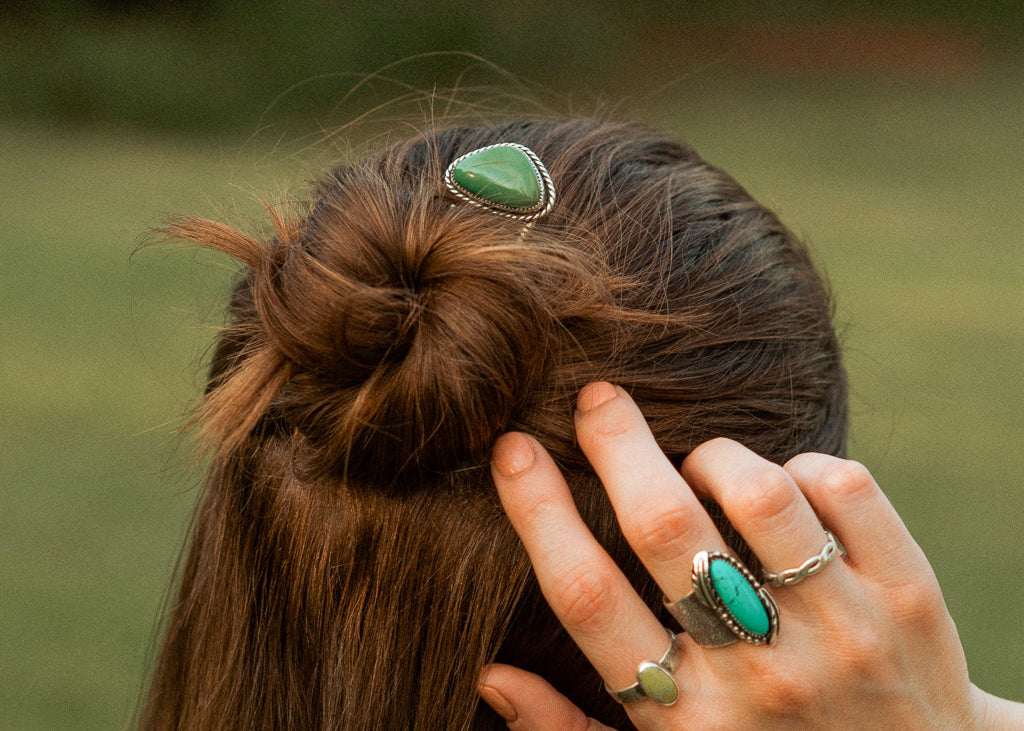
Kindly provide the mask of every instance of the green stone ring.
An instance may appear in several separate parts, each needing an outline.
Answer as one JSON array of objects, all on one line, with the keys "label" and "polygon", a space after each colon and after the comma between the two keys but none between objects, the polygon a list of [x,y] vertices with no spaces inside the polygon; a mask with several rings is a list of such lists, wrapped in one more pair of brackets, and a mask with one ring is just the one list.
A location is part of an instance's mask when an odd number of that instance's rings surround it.
[{"label": "green stone ring", "polygon": [[515,219],[529,224],[549,213],[554,205],[555,191],[550,175],[536,154],[525,146],[514,143],[501,143],[480,148],[457,158],[447,168],[444,178],[446,189],[458,199],[492,211],[504,217]]},{"label": "green stone ring", "polygon": [[665,600],[665,606],[698,645],[711,647],[726,645],[741,639],[753,644],[771,644],[776,641],[779,629],[779,614],[777,606],[771,596],[742,562],[725,553],[701,551],[694,557],[691,578],[693,591],[676,601]]},{"label": "green stone ring", "polygon": [[668,706],[674,704],[679,696],[678,688],[671,674],[677,666],[681,655],[681,644],[675,634],[666,628],[670,641],[669,647],[659,661],[655,662],[646,661],[639,664],[637,671],[637,682],[623,689],[615,690],[605,686],[607,691],[618,701],[623,704],[636,702],[647,697],[660,704]]}]

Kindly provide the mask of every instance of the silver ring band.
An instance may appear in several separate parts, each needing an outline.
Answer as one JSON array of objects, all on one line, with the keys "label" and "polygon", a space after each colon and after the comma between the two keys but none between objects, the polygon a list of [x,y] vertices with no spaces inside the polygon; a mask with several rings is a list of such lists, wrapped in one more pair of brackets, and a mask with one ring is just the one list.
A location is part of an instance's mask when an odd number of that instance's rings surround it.
[{"label": "silver ring band", "polygon": [[797,583],[808,577],[817,573],[824,569],[827,564],[831,562],[840,551],[837,540],[830,530],[825,529],[827,540],[820,553],[810,558],[797,568],[785,570],[778,573],[763,572],[764,583],[771,586],[789,586]]},{"label": "silver ring band", "polygon": [[619,702],[623,704],[633,703],[648,697],[662,705],[672,705],[678,698],[678,688],[671,674],[677,666],[681,655],[682,645],[674,633],[666,628],[665,630],[670,639],[669,647],[656,663],[644,661],[637,668],[637,682],[625,688],[616,690],[605,685],[606,690]]},{"label": "silver ring band", "polygon": [[670,612],[680,625],[695,642],[703,647],[719,647],[731,644],[741,639],[722,620],[718,613],[700,600],[695,592],[691,592],[675,602],[670,603],[666,601],[666,605]]}]

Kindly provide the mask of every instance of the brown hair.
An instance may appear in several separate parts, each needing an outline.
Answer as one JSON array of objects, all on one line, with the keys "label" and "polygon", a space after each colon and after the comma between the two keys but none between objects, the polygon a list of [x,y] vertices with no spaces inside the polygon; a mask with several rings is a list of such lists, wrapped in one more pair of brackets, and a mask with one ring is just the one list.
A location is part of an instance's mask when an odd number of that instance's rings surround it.
[{"label": "brown hair", "polygon": [[[440,729],[499,728],[505,724],[477,699],[474,682],[482,665],[497,658],[540,673],[594,717],[618,725],[625,717],[545,605],[517,537],[503,515],[487,470],[490,448],[498,434],[513,428],[535,434],[565,470],[582,515],[654,608],[660,598],[619,535],[607,499],[575,444],[572,416],[577,389],[591,380],[609,379],[633,394],[665,452],[677,462],[709,437],[730,436],[775,462],[807,450],[842,453],[846,429],[846,387],[826,289],[793,235],[734,181],[678,142],[644,126],[591,119],[434,129],[329,173],[316,184],[303,215],[277,215],[264,241],[208,220],[180,219],[166,233],[227,252],[247,267],[229,303],[231,320],[220,336],[199,418],[214,455],[141,723],[142,728],[247,728]],[[559,196],[553,212],[520,237],[521,225],[445,197],[441,174],[454,157],[497,141],[525,144],[547,164]]]}]

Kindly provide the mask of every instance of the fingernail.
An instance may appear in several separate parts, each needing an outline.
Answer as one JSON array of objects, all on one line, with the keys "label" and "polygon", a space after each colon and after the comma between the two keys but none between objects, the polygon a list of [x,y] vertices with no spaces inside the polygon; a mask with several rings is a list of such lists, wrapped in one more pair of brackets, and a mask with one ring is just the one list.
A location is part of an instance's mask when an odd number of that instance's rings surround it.
[{"label": "fingernail", "polygon": [[578,399],[577,408],[581,413],[586,413],[615,397],[617,393],[614,386],[607,382],[595,382],[587,385],[583,388]]},{"label": "fingernail", "polygon": [[499,473],[506,477],[512,477],[528,469],[533,463],[535,459],[535,453],[531,441],[522,433],[512,432],[504,435],[497,440],[493,450],[493,462]]},{"label": "fingernail", "polygon": [[514,708],[504,696],[491,686],[482,685],[478,687],[478,691],[482,699],[497,713],[509,724],[517,719],[517,714]]}]

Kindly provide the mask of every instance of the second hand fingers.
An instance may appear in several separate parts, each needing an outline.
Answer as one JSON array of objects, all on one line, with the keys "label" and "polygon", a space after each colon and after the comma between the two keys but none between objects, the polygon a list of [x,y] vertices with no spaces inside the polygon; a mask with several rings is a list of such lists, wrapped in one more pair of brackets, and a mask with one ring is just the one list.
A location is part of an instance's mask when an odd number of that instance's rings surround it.
[{"label": "second hand fingers", "polygon": [[495,444],[492,471],[501,501],[529,556],[542,591],[552,609],[570,635],[609,686],[618,689],[636,683],[636,668],[644,660],[656,661],[667,648],[666,631],[634,590],[626,578],[589,531],[577,511],[565,481],[552,459],[535,440],[518,432],[503,435]]}]

